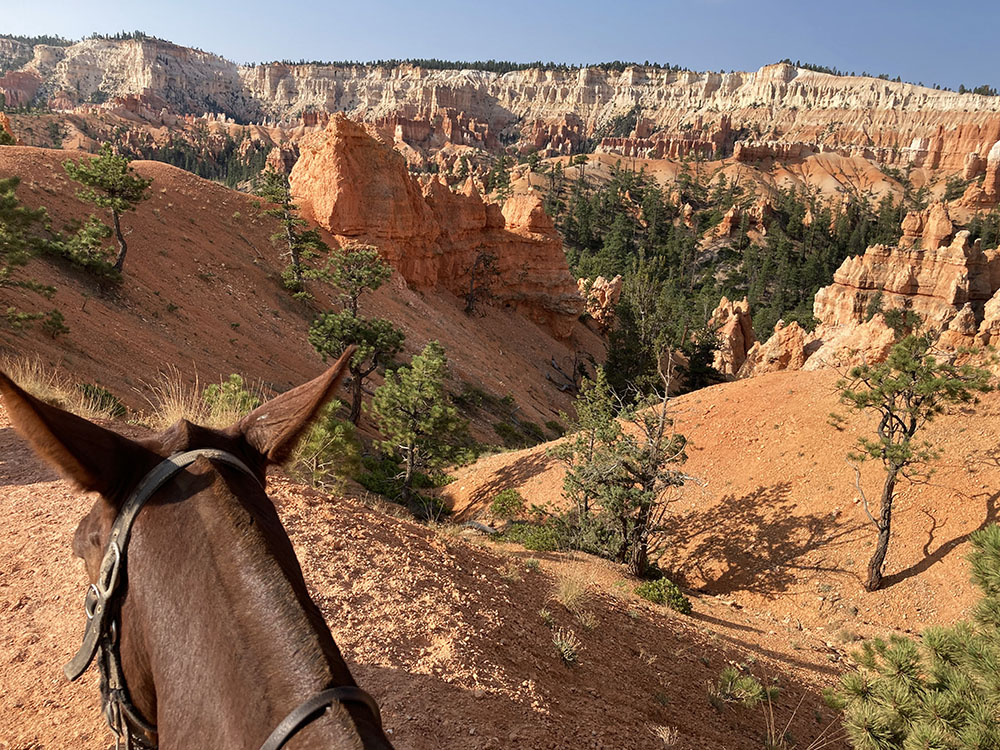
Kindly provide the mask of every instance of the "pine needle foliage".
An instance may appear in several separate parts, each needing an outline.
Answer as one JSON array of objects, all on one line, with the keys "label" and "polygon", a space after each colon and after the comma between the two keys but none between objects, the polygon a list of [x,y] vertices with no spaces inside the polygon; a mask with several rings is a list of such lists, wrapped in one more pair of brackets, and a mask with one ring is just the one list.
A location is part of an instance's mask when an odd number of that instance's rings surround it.
[{"label": "pine needle foliage", "polygon": [[409,364],[387,374],[384,383],[376,392],[372,402],[372,411],[384,440],[381,447],[390,455],[401,460],[403,466],[400,479],[401,501],[420,515],[423,509],[414,489],[414,481],[419,470],[434,470],[465,455],[468,440],[467,423],[460,416],[445,388],[447,361],[443,347],[436,341],[431,341]]},{"label": "pine needle foliage", "polygon": [[109,144],[104,144],[96,157],[75,162],[70,159],[62,164],[70,178],[81,183],[85,188],[77,193],[81,199],[110,211],[114,233],[118,246],[118,252],[114,265],[115,271],[122,272],[127,250],[127,245],[120,218],[126,212],[135,210],[136,205],[149,197],[148,189],[153,180],[139,176],[130,165],[130,158],[115,153]]},{"label": "pine needle foliage", "polygon": [[995,615],[1000,609],[1000,526],[993,524],[972,534],[970,557],[973,581],[983,593],[971,620],[926,630],[918,642],[898,635],[866,642],[855,656],[857,670],[844,676],[833,700],[844,710],[844,727],[855,750],[996,750],[1000,745],[1000,632]]},{"label": "pine needle foliage", "polygon": [[392,268],[381,257],[374,246],[353,244],[331,255],[325,268],[313,275],[330,283],[338,290],[341,310],[320,314],[312,324],[309,333],[309,341],[324,359],[337,356],[350,345],[357,347],[348,367],[352,378],[351,422],[357,426],[361,415],[364,380],[402,350],[405,334],[389,320],[376,317],[364,317],[358,304],[362,296],[377,289],[391,276]]}]

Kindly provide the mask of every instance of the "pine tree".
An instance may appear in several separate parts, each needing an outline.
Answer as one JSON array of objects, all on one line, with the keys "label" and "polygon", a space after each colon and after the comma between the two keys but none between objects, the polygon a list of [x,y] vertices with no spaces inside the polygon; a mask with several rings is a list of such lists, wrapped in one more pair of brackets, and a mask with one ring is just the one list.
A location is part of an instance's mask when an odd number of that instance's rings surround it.
[{"label": "pine tree", "polygon": [[579,428],[572,439],[553,447],[551,454],[568,464],[563,493],[575,505],[575,518],[571,519],[571,536],[577,537],[574,545],[625,563],[632,574],[641,577],[648,573],[650,548],[659,529],[669,489],[683,485],[690,478],[677,468],[686,460],[684,435],[674,432],[668,408],[669,371],[661,371],[663,392],[626,405],[613,394],[602,371],[599,367],[596,379],[583,387],[577,404],[578,420],[573,429]]},{"label": "pine tree", "polygon": [[62,164],[68,175],[85,186],[85,190],[79,191],[78,196],[84,200],[111,211],[114,232],[119,249],[114,268],[118,273],[122,271],[127,251],[127,245],[121,224],[121,216],[124,212],[135,210],[137,204],[149,197],[147,190],[153,179],[141,178],[132,168],[128,157],[114,154],[109,144],[104,144],[97,157],[79,162],[67,161]]},{"label": "pine tree", "polygon": [[417,471],[438,468],[462,454],[467,437],[467,423],[460,417],[445,388],[447,361],[443,347],[437,341],[431,341],[409,364],[387,374],[384,384],[377,390],[372,402],[372,411],[384,439],[382,446],[386,452],[401,459],[404,467],[401,482],[402,501],[416,510],[420,510],[412,487]]},{"label": "pine tree", "polygon": [[[0,180],[0,287],[11,287],[31,290],[49,298],[55,292],[54,288],[20,276],[20,270],[34,254],[34,247],[46,244],[35,235],[35,229],[45,216],[44,209],[32,210],[22,206],[15,192],[20,178],[11,177]],[[11,306],[2,311],[9,322],[17,325],[42,316],[20,312]]]},{"label": "pine tree", "polygon": [[273,205],[264,210],[264,214],[277,218],[282,229],[272,235],[272,242],[285,242],[290,263],[282,275],[286,287],[296,292],[303,292],[306,275],[305,262],[320,253],[330,251],[317,229],[303,229],[308,223],[298,216],[298,206],[292,201],[287,176],[267,168],[260,174],[256,185],[255,194]]},{"label": "pine tree", "polygon": [[[977,394],[991,389],[989,372],[969,365],[957,366],[947,361],[940,361],[930,353],[931,336],[908,333],[894,345],[886,361],[875,365],[864,364],[850,369],[848,376],[837,384],[842,402],[856,410],[871,413],[878,417],[875,439],[863,437],[858,439],[858,452],[850,456],[855,461],[874,459],[882,462],[885,474],[877,518],[872,515],[860,482],[860,474],[856,468],[857,489],[861,492],[865,510],[878,532],[875,550],[869,564],[865,588],[869,591],[877,590],[882,584],[883,567],[890,540],[893,505],[898,479],[919,472],[937,454],[929,444],[915,439],[918,433],[950,404],[969,403]],[[903,334],[902,324],[897,333]]]},{"label": "pine tree", "polygon": [[844,710],[844,726],[852,746],[858,750],[982,750],[1000,747],[1000,678],[1000,527],[993,524],[971,534],[972,579],[983,594],[974,611],[972,620],[926,630],[918,643],[898,635],[865,643],[861,652],[855,655],[859,669],[844,676],[835,698]]},{"label": "pine tree", "polygon": [[360,313],[359,300],[363,295],[379,288],[391,275],[392,269],[380,256],[376,248],[364,245],[350,245],[332,254],[325,269],[316,273],[316,277],[328,281],[338,289],[342,310],[322,314],[310,325],[309,341],[325,360],[329,357],[336,357],[350,345],[358,347],[349,365],[353,380],[352,385],[351,422],[357,426],[360,419],[363,394],[363,381],[381,365],[401,351],[405,334],[388,320],[380,318],[366,318]]}]

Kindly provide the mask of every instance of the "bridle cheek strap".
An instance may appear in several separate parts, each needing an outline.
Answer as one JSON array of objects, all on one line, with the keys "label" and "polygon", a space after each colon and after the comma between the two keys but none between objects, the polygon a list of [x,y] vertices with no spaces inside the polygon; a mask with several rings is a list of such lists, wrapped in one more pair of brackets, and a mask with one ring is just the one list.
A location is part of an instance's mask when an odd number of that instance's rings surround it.
[{"label": "bridle cheek strap", "polygon": [[[123,505],[114,521],[96,583],[88,588],[84,606],[88,619],[82,645],[76,655],[63,669],[70,681],[78,679],[98,655],[105,715],[118,740],[116,747],[123,741],[126,748],[156,748],[158,739],[155,725],[146,720],[130,701],[119,657],[117,615],[121,605],[117,594],[125,570],[127,547],[136,517],[155,492],[179,472],[202,457],[229,465],[252,477],[263,487],[261,480],[245,463],[230,453],[215,449],[199,449],[173,455],[162,461],[142,479]],[[306,725],[320,717],[329,706],[337,702],[357,702],[368,708],[380,728],[381,717],[378,705],[370,695],[356,686],[343,686],[325,690],[313,696],[297,707],[275,729],[260,750],[278,750]]]},{"label": "bridle cheek strap", "polygon": [[379,727],[381,727],[381,717],[378,705],[370,695],[356,686],[344,686],[324,690],[314,695],[294,709],[274,730],[262,746],[260,750],[279,750],[303,728],[320,717],[330,705],[335,703],[354,702],[362,704],[368,708]]},{"label": "bridle cheek strap", "polygon": [[200,458],[227,464],[252,477],[260,484],[260,479],[243,461],[228,452],[214,449],[199,449],[176,454],[162,461],[141,480],[122,506],[113,524],[96,583],[88,588],[84,605],[87,616],[87,622],[82,644],[76,655],[63,669],[70,682],[78,679],[100,653],[98,664],[101,674],[101,689],[105,715],[112,730],[127,746],[156,747],[156,727],[144,719],[129,699],[118,652],[118,630],[116,619],[120,606],[119,589],[125,570],[127,550],[133,526],[140,511],[156,491],[179,472]]}]

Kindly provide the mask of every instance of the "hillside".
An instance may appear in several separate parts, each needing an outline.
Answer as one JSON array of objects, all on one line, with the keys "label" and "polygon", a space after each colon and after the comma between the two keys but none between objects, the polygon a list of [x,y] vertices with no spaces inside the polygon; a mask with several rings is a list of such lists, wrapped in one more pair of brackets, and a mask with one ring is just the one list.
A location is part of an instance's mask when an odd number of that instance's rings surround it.
[{"label": "hillside", "polygon": [[[274,220],[262,215],[260,201],[159,162],[134,162],[137,172],[153,179],[150,198],[124,219],[130,245],[123,283],[117,288],[103,286],[59,260],[34,259],[25,272],[58,288],[51,302],[19,290],[2,290],[3,307],[13,304],[27,310],[56,308],[63,312],[70,332],[54,341],[35,328],[18,331],[0,327],[0,347],[15,355],[37,354],[44,363],[82,382],[93,382],[110,390],[131,407],[146,410],[160,372],[175,371],[185,383],[210,383],[234,371],[279,392],[320,372],[323,363],[307,341],[308,325],[327,301],[319,287],[314,305],[295,300],[281,286],[279,276],[285,262],[269,238],[275,230]],[[601,355],[602,343],[579,323],[563,341],[511,310],[484,305],[479,315],[464,314],[462,300],[436,287],[415,291],[397,276],[363,303],[364,309],[390,319],[407,333],[406,353],[418,352],[429,339],[438,339],[452,356],[452,389],[457,393],[471,387],[500,398],[511,394],[526,418],[543,424],[571,406],[569,397],[548,380],[551,360],[562,361],[579,349]],[[73,152],[23,147],[0,148],[0,175],[20,176],[19,197],[29,207],[45,206],[55,228],[85,217],[90,209],[75,196],[76,188],[60,166]],[[488,422],[481,426],[481,439],[497,440]]]},{"label": "hillside", "polygon": [[[924,434],[942,452],[927,483],[904,483],[897,489],[892,540],[887,561],[887,587],[871,594],[861,588],[875,535],[864,514],[846,457],[858,436],[869,433],[874,426],[838,405],[834,385],[839,375],[833,370],[774,373],[703,389],[676,399],[672,408],[677,430],[690,439],[684,470],[704,484],[689,483],[668,511],[660,565],[671,577],[700,592],[726,598],[773,619],[773,628],[791,622],[832,634],[842,631],[871,635],[890,628],[914,633],[929,625],[949,623],[962,616],[974,599],[965,557],[969,532],[999,519],[996,488],[1000,483],[1000,468],[996,460],[1000,395],[988,393],[977,407],[941,416]],[[491,457],[458,472],[455,482],[442,490],[462,518],[474,518],[483,513],[496,492],[508,487],[520,490],[528,503],[561,503],[562,465],[545,455],[546,445]],[[869,497],[876,503],[881,475],[877,466],[868,464],[861,475]],[[842,431],[829,424],[829,413],[836,411],[849,417]]]}]

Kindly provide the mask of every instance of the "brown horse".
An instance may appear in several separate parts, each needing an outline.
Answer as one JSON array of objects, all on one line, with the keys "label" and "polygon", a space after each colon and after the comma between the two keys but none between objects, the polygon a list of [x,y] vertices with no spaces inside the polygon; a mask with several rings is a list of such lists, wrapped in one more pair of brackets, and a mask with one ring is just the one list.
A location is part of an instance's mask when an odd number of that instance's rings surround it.
[{"label": "brown horse", "polygon": [[[183,420],[156,438],[135,441],[31,397],[0,372],[0,391],[13,424],[35,450],[81,488],[101,494],[76,531],[72,551],[83,559],[92,586],[87,605],[90,621],[100,619],[103,606],[116,610],[96,652],[99,664],[112,653],[119,664],[109,672],[102,663],[102,687],[107,711],[117,669],[127,720],[126,746],[159,747],[163,750],[210,748],[241,750],[260,748],[280,723],[285,729],[303,727],[288,744],[289,748],[391,748],[373,701],[358,689],[319,610],[310,597],[290,541],[264,488],[266,467],[286,459],[296,441],[337,388],[347,363],[348,351],[325,374],[262,405],[232,427],[217,432]],[[116,546],[123,507],[132,507],[143,491],[149,496],[124,542]],[[183,468],[168,467],[170,476],[151,490],[150,474],[161,473],[168,457],[195,450]],[[81,673],[94,654],[90,653],[72,670]],[[270,738],[268,747],[281,747],[285,740]],[[105,602],[102,591],[117,589]]]}]

